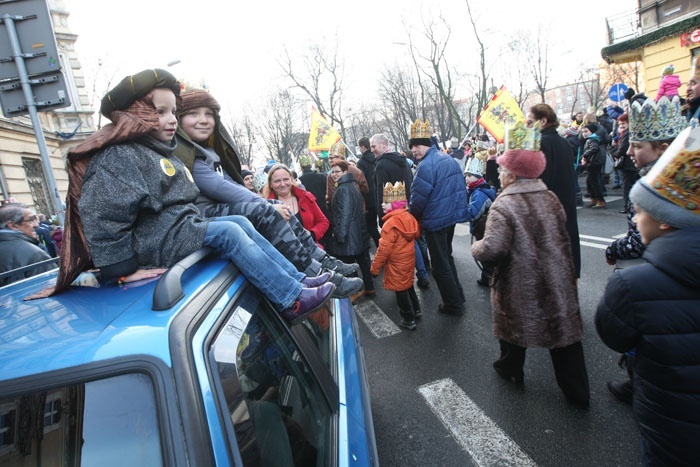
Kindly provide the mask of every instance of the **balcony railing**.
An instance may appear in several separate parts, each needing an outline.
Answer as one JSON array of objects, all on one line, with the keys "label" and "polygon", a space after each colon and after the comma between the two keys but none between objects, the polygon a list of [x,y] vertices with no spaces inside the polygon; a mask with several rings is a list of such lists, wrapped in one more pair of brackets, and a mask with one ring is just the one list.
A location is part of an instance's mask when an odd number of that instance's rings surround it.
[{"label": "balcony railing", "polygon": [[622,13],[606,18],[607,29],[608,33],[608,45],[613,44],[639,36],[641,33],[641,29],[639,25],[639,16],[636,9],[631,11]]}]

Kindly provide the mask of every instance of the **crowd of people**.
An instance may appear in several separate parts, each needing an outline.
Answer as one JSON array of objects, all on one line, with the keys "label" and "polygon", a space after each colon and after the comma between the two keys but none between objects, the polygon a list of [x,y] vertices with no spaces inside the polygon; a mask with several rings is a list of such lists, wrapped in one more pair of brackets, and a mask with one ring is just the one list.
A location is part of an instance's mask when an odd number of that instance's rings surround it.
[{"label": "crowd of people", "polygon": [[[242,166],[231,138],[220,120],[220,105],[208,90],[194,89],[182,91],[175,77],[165,70],[147,70],[125,78],[103,98],[100,112],[112,121],[68,153],[69,186],[65,231],[56,229],[24,205],[9,202],[0,209],[0,273],[61,255],[57,286],[38,293],[35,298],[62,292],[85,270],[117,285],[154,277],[204,245],[235,264],[291,324],[304,319],[332,297],[374,298],[376,278],[383,273],[382,288],[395,292],[399,327],[415,331],[424,312],[414,286],[430,288],[430,270],[442,301],[432,312],[463,317],[467,300],[452,249],[456,224],[469,222],[475,240],[470,251],[483,270],[477,285],[491,288],[494,334],[501,352],[493,367],[500,377],[521,385],[527,348],[549,348],[557,383],[569,403],[587,409],[590,392],[582,342],[583,330],[578,295],[581,260],[577,210],[589,196],[591,209],[606,209],[605,176],[614,177],[612,188],[621,190],[629,233],[611,244],[604,253],[608,263],[643,258],[643,264],[618,270],[611,278],[596,314],[596,328],[604,343],[624,355],[629,379],[607,385],[619,400],[632,404],[640,427],[644,460],[650,465],[690,465],[700,457],[696,440],[700,435],[700,207],[698,180],[700,165],[700,60],[688,84],[687,100],[681,104],[672,65],[664,70],[664,86],[654,100],[630,90],[622,107],[609,105],[601,114],[578,112],[564,125],[549,104],[536,104],[527,110],[525,121],[508,128],[504,144],[497,145],[486,134],[440,145],[428,121],[416,120],[410,127],[409,156],[394,150],[384,133],[358,139],[358,161],[348,160],[342,140],[328,150],[329,173],[315,169],[311,156],[300,157],[301,176],[282,163],[267,164],[263,187],[252,170]],[[48,262],[33,270],[22,270],[0,281],[3,285],[55,267]],[[578,184],[581,173],[587,172],[585,191]]]}]

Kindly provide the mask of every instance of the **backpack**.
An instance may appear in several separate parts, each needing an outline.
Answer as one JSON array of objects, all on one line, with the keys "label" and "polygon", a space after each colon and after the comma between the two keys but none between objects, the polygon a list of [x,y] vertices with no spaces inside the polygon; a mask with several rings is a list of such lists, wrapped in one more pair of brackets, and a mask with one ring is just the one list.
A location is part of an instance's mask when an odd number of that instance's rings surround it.
[{"label": "backpack", "polygon": [[485,227],[489,209],[492,203],[492,199],[488,198],[484,204],[484,208],[481,215],[476,219],[471,222],[471,230],[473,237],[477,240],[481,240],[484,236],[485,231]]}]

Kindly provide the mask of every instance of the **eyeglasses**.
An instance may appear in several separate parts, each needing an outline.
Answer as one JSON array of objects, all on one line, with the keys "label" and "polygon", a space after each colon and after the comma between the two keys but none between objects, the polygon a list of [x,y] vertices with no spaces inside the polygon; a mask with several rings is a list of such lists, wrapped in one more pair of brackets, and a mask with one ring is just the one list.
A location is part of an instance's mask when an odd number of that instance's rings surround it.
[{"label": "eyeglasses", "polygon": [[16,222],[16,224],[29,223],[33,223],[38,222],[38,217],[35,215],[34,215],[20,221]]}]

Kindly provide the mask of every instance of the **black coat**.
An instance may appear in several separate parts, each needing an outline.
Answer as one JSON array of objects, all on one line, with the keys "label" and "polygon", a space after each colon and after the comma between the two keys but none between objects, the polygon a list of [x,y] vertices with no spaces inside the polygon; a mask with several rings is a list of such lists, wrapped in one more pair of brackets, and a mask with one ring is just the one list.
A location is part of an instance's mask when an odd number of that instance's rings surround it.
[{"label": "black coat", "polygon": [[325,197],[326,195],[326,175],[316,172],[309,168],[303,170],[302,175],[299,177],[306,190],[315,196],[317,204],[323,213],[328,218],[330,218],[329,213],[326,207]]},{"label": "black coat", "polygon": [[638,171],[632,160],[630,156],[626,155],[629,148],[629,131],[625,131],[625,132],[621,134],[617,145],[617,149],[615,155],[617,160],[621,157],[622,161],[618,168],[624,171]]},{"label": "black coat", "polygon": [[369,150],[363,153],[360,159],[357,163],[357,166],[364,174],[368,184],[369,191],[364,197],[366,210],[372,210],[376,208],[376,199],[374,175],[376,159],[373,153]]},{"label": "black coat", "polygon": [[[47,252],[40,248],[38,240],[28,236],[21,232],[8,229],[0,229],[0,272],[5,272],[42,261],[50,258]],[[15,274],[0,280],[0,287],[22,279],[56,268],[56,263],[50,263],[34,269]]]},{"label": "black coat", "polygon": [[560,136],[554,128],[548,128],[541,131],[541,150],[545,156],[546,162],[546,168],[540,177],[550,191],[556,195],[564,209],[566,216],[566,229],[570,238],[575,269],[576,277],[580,277],[581,259],[579,232],[577,220],[576,197],[576,175],[574,170],[575,158],[571,146],[564,138]]},{"label": "black coat", "polygon": [[383,187],[387,182],[394,183],[400,181],[404,182],[406,190],[407,201],[410,201],[410,188],[413,181],[413,173],[405,157],[398,153],[394,152],[387,152],[376,160],[374,179],[376,189],[375,202],[378,211],[380,211],[383,200]]},{"label": "black coat", "polygon": [[603,297],[599,303],[595,319],[596,328],[605,345],[618,352],[626,352],[636,348],[636,356],[632,370],[634,374],[633,410],[642,436],[650,448],[650,465],[698,465],[700,455],[700,227],[678,230],[654,239],[648,246],[643,256],[645,264],[616,271],[610,279]]},{"label": "black coat", "polygon": [[355,256],[366,251],[370,247],[363,207],[362,196],[351,173],[347,173],[340,178],[332,203],[331,208],[333,239],[329,248],[335,256]]}]

